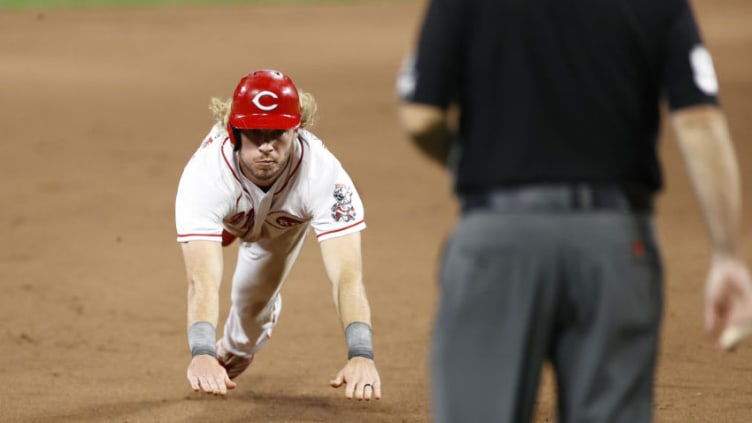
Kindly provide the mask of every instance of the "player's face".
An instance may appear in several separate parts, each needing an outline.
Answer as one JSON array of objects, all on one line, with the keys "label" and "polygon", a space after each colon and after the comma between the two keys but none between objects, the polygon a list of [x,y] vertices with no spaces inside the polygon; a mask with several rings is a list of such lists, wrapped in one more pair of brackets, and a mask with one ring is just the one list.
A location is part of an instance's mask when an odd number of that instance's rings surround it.
[{"label": "player's face", "polygon": [[281,174],[289,158],[293,140],[297,137],[297,129],[285,130],[271,130],[250,129],[241,131],[241,147],[238,154],[241,168],[245,176],[258,186],[263,188],[270,187]]}]

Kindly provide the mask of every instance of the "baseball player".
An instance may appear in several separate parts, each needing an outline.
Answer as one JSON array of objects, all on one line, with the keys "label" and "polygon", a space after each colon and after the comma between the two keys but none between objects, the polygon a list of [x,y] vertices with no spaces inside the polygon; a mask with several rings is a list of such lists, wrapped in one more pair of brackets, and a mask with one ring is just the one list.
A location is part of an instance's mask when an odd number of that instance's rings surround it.
[{"label": "baseball player", "polygon": [[[334,302],[344,330],[349,359],[330,384],[335,388],[346,384],[345,397],[361,400],[381,399],[381,381],[374,362],[369,305],[363,283],[360,232],[365,228],[363,204],[351,179],[340,163],[316,136],[304,128],[311,126],[317,105],[310,94],[298,90],[289,77],[276,70],[257,70],[241,78],[230,101],[212,99],[211,108],[217,121],[184,168],[178,187],[176,201],[177,239],[182,248],[188,283],[188,342],[193,356],[186,373],[192,389],[222,396],[237,385],[232,381],[246,369],[271,336],[280,314],[282,304],[280,289],[301,249],[308,230],[312,227],[319,242],[326,271],[333,285]],[[230,245],[237,237],[239,241],[238,259],[232,282],[231,306],[221,339],[216,339],[219,305],[218,293],[223,272],[222,247]]]}]

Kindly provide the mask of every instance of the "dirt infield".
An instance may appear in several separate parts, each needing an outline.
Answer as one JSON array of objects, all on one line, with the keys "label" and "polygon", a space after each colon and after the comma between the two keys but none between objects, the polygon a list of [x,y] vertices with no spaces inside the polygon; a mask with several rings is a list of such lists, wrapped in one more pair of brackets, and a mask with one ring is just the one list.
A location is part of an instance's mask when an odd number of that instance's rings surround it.
[{"label": "dirt infield", "polygon": [[[402,55],[409,47],[422,12],[422,2],[397,1],[380,4],[297,6],[243,6],[0,13],[0,124],[4,137],[0,147],[0,223],[2,227],[0,315],[0,422],[428,422],[427,348],[435,298],[434,277],[439,245],[452,225],[456,209],[446,174],[421,158],[401,135],[396,123],[394,77]],[[182,259],[175,237],[173,209],[176,186],[182,168],[212,123],[207,105],[210,96],[229,96],[243,72],[260,67],[279,68],[317,97],[321,113],[315,131],[347,166],[366,203],[369,228],[364,234],[366,282],[373,309],[377,363],[382,374],[384,400],[368,403],[344,400],[342,391],[328,388],[328,381],[344,362],[345,349],[316,242],[310,238],[283,291],[285,306],[273,339],[227,398],[217,398],[192,393],[184,376],[189,357],[185,335],[186,295]],[[667,303],[658,377],[656,414],[658,422],[752,422],[752,343],[725,357],[701,333],[702,284],[708,257],[706,232],[670,133],[666,131],[663,149],[668,188],[660,200],[658,218],[667,271]],[[697,14],[720,76],[722,94],[741,162],[748,204],[752,198],[752,4],[746,0],[696,0]],[[537,422],[553,422],[555,395],[548,372],[541,389]],[[752,246],[752,207],[745,208],[745,242]],[[229,278],[226,274],[221,307],[223,318],[229,305]],[[234,249],[226,251],[228,274],[234,265]]]}]

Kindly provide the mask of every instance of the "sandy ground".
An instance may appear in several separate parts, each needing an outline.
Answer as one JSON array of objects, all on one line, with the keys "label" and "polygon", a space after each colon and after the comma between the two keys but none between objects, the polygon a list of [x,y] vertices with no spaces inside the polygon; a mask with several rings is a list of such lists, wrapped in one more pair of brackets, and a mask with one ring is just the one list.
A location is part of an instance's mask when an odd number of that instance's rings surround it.
[{"label": "sandy ground", "polygon": [[[424,4],[413,0],[378,4],[299,6],[227,6],[77,11],[0,12],[0,127],[5,135],[0,147],[0,223],[2,230],[0,312],[0,422],[347,422],[428,422],[427,349],[435,301],[434,278],[439,246],[455,219],[456,209],[446,174],[417,155],[397,127],[394,79],[402,54],[411,46]],[[309,240],[283,291],[285,306],[274,338],[228,397],[216,398],[192,393],[184,376],[189,357],[185,336],[185,287],[182,259],[175,237],[173,208],[176,185],[183,166],[212,124],[207,106],[210,96],[229,96],[243,72],[266,66],[283,70],[318,98],[321,119],[314,130],[344,162],[365,200],[369,227],[364,236],[366,282],[373,309],[377,360],[384,382],[384,400],[369,403],[344,400],[343,392],[328,388],[328,381],[344,363],[345,348],[315,240]],[[707,236],[669,130],[662,145],[668,188],[660,199],[658,219],[667,270],[667,303],[657,384],[656,418],[657,422],[752,422],[752,344],[725,356],[702,334],[701,313],[703,281],[708,259]],[[697,14],[720,75],[722,96],[741,160],[747,200],[752,198],[752,71],[752,3],[742,0],[696,0]],[[554,390],[547,372],[541,390],[536,422],[553,422]],[[752,215],[747,208],[744,237],[747,245],[752,243]],[[223,286],[222,316],[229,305],[229,274]],[[227,270],[233,268],[235,249],[226,250]]]}]

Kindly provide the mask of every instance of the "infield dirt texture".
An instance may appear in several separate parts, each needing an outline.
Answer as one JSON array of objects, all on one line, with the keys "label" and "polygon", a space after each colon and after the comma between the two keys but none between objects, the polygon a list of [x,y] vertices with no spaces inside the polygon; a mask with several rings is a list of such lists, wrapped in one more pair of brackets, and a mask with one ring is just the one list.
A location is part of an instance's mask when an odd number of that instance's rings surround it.
[{"label": "infield dirt texture", "polygon": [[[445,173],[422,158],[407,142],[397,125],[394,80],[402,56],[411,46],[425,4],[419,0],[349,4],[212,6],[0,12],[0,221],[2,236],[0,259],[0,422],[429,422],[427,382],[428,344],[435,301],[435,271],[440,245],[455,221],[456,207]],[[383,380],[383,400],[374,403],[348,401],[327,382],[344,363],[346,351],[316,242],[310,237],[283,290],[284,308],[273,338],[226,399],[192,393],[184,375],[189,358],[185,333],[186,288],[182,258],[175,236],[173,209],[177,182],[184,165],[212,124],[207,105],[211,96],[229,96],[242,74],[257,68],[277,68],[289,74],[300,87],[316,95],[321,116],[314,130],[347,167],[365,201],[368,228],[364,233],[365,279],[372,306],[377,361]],[[669,127],[661,140],[668,187],[659,199],[658,220],[667,274],[665,319],[657,380],[656,422],[685,423],[752,422],[752,341],[733,354],[722,355],[702,333],[703,284],[708,261],[707,235]],[[721,94],[742,167],[746,203],[744,229],[747,258],[752,259],[752,3],[748,0],[695,0],[696,11],[720,78]],[[545,372],[535,422],[553,422],[555,394],[550,373]],[[234,266],[235,248],[227,249],[221,311],[223,319],[229,304],[229,278]]]}]

